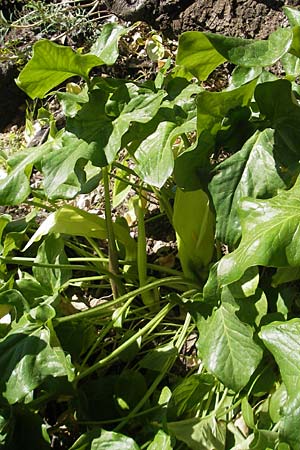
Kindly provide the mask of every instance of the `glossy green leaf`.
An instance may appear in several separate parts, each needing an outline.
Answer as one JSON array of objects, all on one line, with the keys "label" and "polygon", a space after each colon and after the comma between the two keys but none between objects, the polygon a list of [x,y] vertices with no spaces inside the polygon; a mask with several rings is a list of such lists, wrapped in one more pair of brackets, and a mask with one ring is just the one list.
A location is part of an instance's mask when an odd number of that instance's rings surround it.
[{"label": "glossy green leaf", "polygon": [[97,438],[93,439],[91,446],[91,450],[139,450],[139,447],[132,438],[126,436],[122,434],[114,432],[102,430],[101,436]]},{"label": "glossy green leaf", "polygon": [[4,396],[11,405],[22,400],[49,377],[68,377],[70,382],[74,377],[73,369],[69,359],[61,348],[51,343],[52,336],[50,331],[46,326],[41,326],[37,323],[33,323],[23,320],[18,327],[13,328],[6,337],[0,340],[0,352],[1,388]]},{"label": "glossy green leaf", "polygon": [[259,84],[255,90],[255,99],[259,107],[260,112],[270,121],[271,127],[275,129],[275,136],[274,134],[275,144],[274,152],[278,164],[282,170],[281,176],[287,180],[291,185],[291,180],[299,174],[299,165],[300,153],[298,144],[300,137],[299,125],[300,115],[300,108],[292,91],[292,84],[287,80],[283,79]]},{"label": "glossy green leaf", "polygon": [[[33,243],[41,239],[44,235],[48,235],[50,233],[56,233],[79,236],[89,237],[103,239],[107,238],[107,232],[105,219],[99,217],[93,214],[72,206],[66,205],[57,210],[56,212],[49,215],[29,241],[24,250],[28,248]],[[136,250],[136,242],[130,235],[127,229],[120,224],[114,223],[114,232],[117,240],[118,240],[125,245],[129,257],[133,257]]]},{"label": "glossy green leaf", "polygon": [[243,418],[247,426],[252,429],[255,427],[254,415],[253,410],[247,398],[248,397],[243,397],[241,405],[241,410]]},{"label": "glossy green leaf", "polygon": [[115,174],[117,178],[115,179],[113,188],[112,201],[112,206],[115,208],[124,202],[129,193],[131,189],[131,184],[127,183],[130,182],[130,178],[127,171],[125,166],[123,170],[123,168],[117,168]]},{"label": "glossy green leaf", "polygon": [[269,412],[271,419],[274,423],[276,423],[281,419],[283,410],[283,406],[287,403],[288,397],[285,385],[282,383],[276,391],[271,394],[269,405]]},{"label": "glossy green leaf", "polygon": [[251,376],[257,367],[262,357],[262,349],[253,341],[253,332],[250,326],[240,321],[235,313],[235,308],[227,303],[214,312],[212,316],[205,322],[200,323],[199,328],[200,337],[198,343],[198,348],[202,359],[207,369],[217,377],[224,385],[237,392],[241,390],[248,382]]},{"label": "glossy green leaf", "polygon": [[[134,122],[145,123],[149,121],[155,116],[166,93],[162,91],[155,93],[148,89],[140,89],[132,83],[128,83],[120,86],[120,88],[110,97],[105,89],[96,89],[90,93],[90,98],[88,103],[84,104],[75,117],[68,119],[67,128],[80,139],[91,145],[95,153],[93,161],[95,165],[103,166],[113,162],[117,153],[122,147],[121,143],[122,137],[128,130],[131,123]],[[108,106],[115,109],[113,111],[109,110]]]},{"label": "glossy green leaf", "polygon": [[260,336],[266,346],[273,355],[279,367],[282,377],[284,383],[288,392],[290,399],[295,398],[299,395],[300,383],[300,345],[299,341],[300,331],[300,319],[293,319],[286,322],[274,322],[266,326],[261,328]]},{"label": "glossy green leaf", "polygon": [[202,269],[207,267],[213,255],[214,249],[214,216],[211,210],[209,199],[206,193],[202,190],[185,192],[178,188],[176,189],[173,219],[173,224],[177,235],[178,249],[179,256],[184,273],[189,277],[198,277]]},{"label": "glossy green leaf", "polygon": [[2,317],[9,312],[14,311],[15,313],[16,320],[19,320],[24,313],[29,311],[29,306],[27,301],[19,291],[15,289],[11,289],[7,288],[8,289],[3,289],[0,293],[0,317]]},{"label": "glossy green leaf", "polygon": [[229,112],[229,111],[241,106],[247,106],[252,98],[256,84],[256,80],[254,80],[249,83],[232,90],[228,91],[215,92],[207,91],[200,92],[197,97],[197,128],[199,135],[205,130],[209,131],[211,135],[215,136],[216,134],[221,128],[224,118]]},{"label": "glossy green leaf", "polygon": [[276,448],[275,445],[278,441],[279,436],[277,432],[275,432],[268,430],[262,430],[258,429],[254,431],[254,438],[250,445],[250,449],[253,450],[266,450],[271,449],[269,450]]},{"label": "glossy green leaf", "polygon": [[220,34],[206,33],[206,35],[213,46],[224,58],[234,64],[246,67],[254,67],[259,66],[264,67],[273,65],[277,61],[290,49],[293,39],[293,31],[289,28],[278,28],[276,31],[270,34],[267,40],[249,40],[225,36]]},{"label": "glossy green leaf", "polygon": [[174,390],[171,401],[175,408],[177,417],[179,417],[185,413],[192,413],[198,409],[200,404],[203,400],[206,394],[210,392],[215,383],[215,380],[213,376],[208,374],[201,374],[197,375],[195,374],[185,378]]},{"label": "glossy green leaf", "polygon": [[147,183],[156,187],[161,188],[172,173],[174,164],[174,158],[173,160],[171,133],[175,128],[177,124],[170,122],[162,122],[158,124],[157,129],[142,142],[135,153],[135,157],[137,161],[136,170],[140,177]]},{"label": "glossy green leaf", "polygon": [[140,367],[155,371],[161,372],[163,368],[167,368],[170,364],[170,362],[174,361],[178,356],[178,351],[172,343],[161,346],[149,351],[141,360],[139,363]]},{"label": "glossy green leaf", "polygon": [[119,55],[118,46],[118,42],[120,37],[128,32],[128,28],[125,27],[115,22],[104,24],[101,34],[92,47],[89,54],[95,55],[102,60],[104,64],[110,65],[114,64]]},{"label": "glossy green leaf", "polygon": [[215,175],[210,183],[209,187],[217,214],[217,223],[216,232],[218,239],[231,247],[235,245],[239,240],[241,235],[241,226],[238,214],[238,208],[240,200],[244,197],[259,198],[267,198],[276,195],[279,189],[284,189],[286,186],[280,175],[278,165],[274,156],[274,130],[268,129],[261,132],[257,131],[245,144],[241,150],[233,155],[217,166]]},{"label": "glossy green leaf", "polygon": [[286,76],[287,79],[292,81],[296,79],[300,74],[300,58],[294,55],[287,53],[281,58],[281,62],[283,66]]},{"label": "glossy green leaf", "polygon": [[86,79],[91,69],[104,63],[101,59],[94,55],[90,54],[83,55],[75,52],[69,47],[63,46],[47,40],[40,40],[34,44],[33,51],[33,57],[26,65],[19,75],[17,82],[18,86],[28,94],[32,99],[37,98],[43,98],[46,93],[67,79],[76,75]]},{"label": "glossy green leaf", "polygon": [[289,23],[292,27],[300,25],[300,13],[299,9],[286,6],[283,6],[283,10],[288,19]]},{"label": "glossy green leaf", "polygon": [[94,146],[87,143],[83,140],[79,139],[70,133],[65,132],[60,139],[54,142],[50,152],[41,158],[41,168],[44,175],[44,188],[47,195],[50,199],[64,198],[68,199],[73,198],[79,193],[83,185],[86,181],[86,173],[84,170],[88,160],[92,160],[96,164],[103,162],[104,166],[105,160],[101,161],[98,153]]},{"label": "glossy green leaf", "polygon": [[245,199],[241,201],[239,211],[242,228],[242,239],[238,248],[233,252],[223,257],[218,266],[218,273],[222,286],[227,285],[240,279],[245,272],[249,267],[261,265],[275,267],[300,266],[300,256],[297,244],[299,238],[300,202],[299,198],[300,188],[300,180],[298,179],[294,187],[287,191],[283,191],[271,199],[267,200],[263,200]]},{"label": "glossy green leaf", "polygon": [[300,267],[287,267],[283,268],[278,268],[275,274],[272,278],[272,287],[277,287],[281,284],[287,283],[292,281],[299,280],[300,278]]},{"label": "glossy green leaf", "polygon": [[147,448],[147,450],[171,450],[174,448],[171,444],[171,437],[162,430],[159,430],[156,434],[153,440]]},{"label": "glossy green leaf", "polygon": [[209,418],[194,418],[176,422],[168,422],[168,430],[179,440],[185,442],[190,450],[225,450],[226,427],[226,423],[222,421],[217,421],[214,416]]},{"label": "glossy green leaf", "polygon": [[40,160],[45,155],[51,150],[51,145],[47,143],[37,148],[33,148],[27,149],[23,152],[19,153],[18,158],[18,163],[12,165],[12,168],[5,178],[0,180],[0,205],[17,205],[23,202],[31,192],[30,185],[30,177],[33,164]]},{"label": "glossy green leaf", "polygon": [[[53,234],[48,236],[38,249],[37,257],[35,259],[35,263],[59,265],[64,264],[68,264],[68,259],[65,253],[63,239]],[[33,267],[33,273],[36,279],[43,287],[46,290],[51,294],[58,292],[61,286],[68,281],[72,274],[71,269],[52,268],[42,267]]]},{"label": "glossy green leaf", "polygon": [[260,335],[264,343],[273,355],[279,367],[283,381],[287,391],[288,397],[286,405],[282,410],[283,418],[281,424],[280,433],[284,439],[291,443],[293,449],[300,450],[300,421],[299,417],[300,407],[299,391],[300,383],[300,362],[299,351],[300,319],[296,318],[285,322],[274,322],[262,328]]},{"label": "glossy green leaf", "polygon": [[268,40],[249,40],[205,32],[190,31],[182,34],[179,43],[178,55],[176,60],[177,64],[182,66],[200,80],[205,80],[216,67],[227,60],[237,65],[247,67],[262,67],[271,66],[283,56],[290,49],[293,39],[293,33],[291,29],[287,29],[279,28],[269,36]]},{"label": "glossy green leaf", "polygon": [[300,450],[300,401],[299,396],[294,400],[290,401],[283,409],[283,418],[281,419],[280,428],[279,430],[281,439],[285,442],[288,442],[293,450]]},{"label": "glossy green leaf", "polygon": [[226,60],[214,47],[204,32],[189,31],[184,33],[180,36],[177,56],[176,61],[178,65],[182,66],[200,80],[206,80],[212,71]]},{"label": "glossy green leaf", "polygon": [[229,84],[229,89],[236,88],[253,80],[257,78],[262,72],[262,68],[258,66],[259,67],[251,67],[237,66],[233,71],[231,75],[230,86]]},{"label": "glossy green leaf", "polygon": [[259,272],[257,267],[252,267],[247,270],[239,281],[231,284],[229,288],[232,295],[237,299],[245,297],[247,298],[254,295],[257,289],[259,281]]}]

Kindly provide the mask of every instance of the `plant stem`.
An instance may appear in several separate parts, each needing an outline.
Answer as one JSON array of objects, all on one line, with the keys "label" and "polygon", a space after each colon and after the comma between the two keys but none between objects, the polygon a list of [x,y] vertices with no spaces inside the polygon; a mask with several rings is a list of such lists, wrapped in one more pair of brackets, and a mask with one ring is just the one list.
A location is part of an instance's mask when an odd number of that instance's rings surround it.
[{"label": "plant stem", "polygon": [[[144,218],[144,208],[140,197],[134,200],[134,205],[135,213],[137,218],[138,230],[137,260],[139,283],[140,287],[146,286],[147,282],[147,259],[146,242],[146,238]],[[146,291],[141,295],[144,304],[150,307],[154,304],[155,300],[153,296],[150,291]]]},{"label": "plant stem", "polygon": [[173,305],[167,304],[150,322],[127,340],[116,349],[107,356],[90,367],[78,375],[74,381],[76,387],[78,381],[94,372],[99,369],[102,368],[114,360],[121,353],[139,338],[158,325],[163,319],[168,312],[172,309]]},{"label": "plant stem", "polygon": [[101,342],[114,325],[114,324],[122,315],[126,310],[132,301],[133,301],[134,297],[129,299],[128,300],[128,301],[124,303],[124,305],[118,310],[117,314],[114,318],[114,320],[110,320],[104,328],[102,329],[100,334],[95,341],[85,357],[80,367],[79,371],[81,371],[90,357],[94,352],[99,343],[100,342]]},{"label": "plant stem", "polygon": [[142,293],[163,285],[167,285],[170,283],[185,283],[184,279],[180,277],[165,277],[167,278],[160,279],[146,285],[123,295],[114,300],[113,300],[106,304],[102,304],[91,309],[66,316],[57,318],[55,320],[55,324],[58,324],[72,320],[93,319],[91,318],[97,317],[102,310],[112,309],[111,308],[119,303],[126,301],[131,298],[135,298],[137,295],[141,295]]},{"label": "plant stem", "polygon": [[[109,180],[108,167],[103,167],[102,171],[104,187],[105,203],[105,216],[107,231],[108,240],[109,256],[109,269],[115,276],[119,275],[118,255],[114,233],[113,226],[111,208],[110,197]],[[115,278],[110,280],[114,299],[123,294],[124,290],[121,282],[117,282]]]},{"label": "plant stem", "polygon": [[185,321],[182,327],[182,329],[175,345],[175,347],[177,350],[176,354],[169,357],[161,371],[147,391],[145,395],[138,403],[128,415],[124,419],[114,430],[116,432],[122,429],[126,423],[134,417],[137,413],[143,406],[153,393],[162,380],[173,365],[178,356],[181,348],[185,340],[188,329],[190,324],[191,318],[189,312],[186,316]]}]

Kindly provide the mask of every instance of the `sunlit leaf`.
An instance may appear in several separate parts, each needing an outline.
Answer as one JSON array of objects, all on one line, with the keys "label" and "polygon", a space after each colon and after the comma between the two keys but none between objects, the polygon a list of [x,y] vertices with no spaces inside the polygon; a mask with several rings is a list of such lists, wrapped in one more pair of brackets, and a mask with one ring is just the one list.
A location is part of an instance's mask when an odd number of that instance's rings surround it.
[{"label": "sunlit leaf", "polygon": [[115,22],[110,23],[106,23],[103,27],[101,34],[91,48],[90,54],[95,55],[102,60],[104,64],[110,65],[114,64],[119,55],[118,46],[118,42],[120,37],[128,32],[128,28],[125,27]]},{"label": "sunlit leaf", "polygon": [[189,277],[199,276],[202,269],[208,265],[211,260],[214,250],[214,217],[207,194],[201,190],[187,192],[177,189],[176,191],[174,209],[173,222],[177,237],[179,256],[184,273]]},{"label": "sunlit leaf", "polygon": [[14,328],[0,342],[0,353],[1,389],[5,398],[12,404],[22,400],[49,377],[68,377],[69,381],[72,381],[74,375],[72,366],[69,359],[60,347],[51,345],[51,333],[48,328],[37,323],[31,323],[24,320],[19,326]]},{"label": "sunlit leaf", "polygon": [[122,434],[114,432],[102,430],[101,436],[97,438],[93,439],[91,446],[91,450],[139,450],[139,447],[132,438],[126,436]]},{"label": "sunlit leaf", "polygon": [[218,266],[218,273],[222,285],[227,285],[240,279],[246,270],[250,267],[259,265],[275,267],[300,266],[300,255],[297,243],[299,238],[300,202],[299,198],[300,188],[300,180],[298,179],[294,187],[287,191],[283,191],[271,199],[267,200],[263,200],[245,199],[240,202],[239,212],[242,229],[242,239],[238,248],[233,252],[223,257]]},{"label": "sunlit leaf", "polygon": [[255,369],[256,369],[262,357],[262,349],[253,341],[253,332],[250,326],[240,321],[235,313],[235,308],[227,303],[218,308],[206,322],[200,322],[199,329],[200,337],[198,343],[198,348],[204,364],[208,370],[212,373],[226,386],[235,391],[241,390],[248,382]]},{"label": "sunlit leaf", "polygon": [[233,155],[217,166],[215,175],[210,183],[209,187],[217,213],[217,227],[216,231],[218,239],[230,246],[234,246],[239,241],[241,234],[241,227],[238,212],[239,201],[244,197],[259,198],[267,198],[276,195],[279,189],[283,189],[286,187],[284,182],[280,176],[278,165],[274,156],[274,131],[269,128],[261,132],[256,132],[245,144],[241,150]]},{"label": "sunlit leaf", "polygon": [[[107,231],[105,219],[99,217],[93,214],[72,206],[66,205],[57,210],[56,212],[49,215],[29,241],[24,250],[35,242],[39,241],[44,235],[48,235],[50,233],[58,233],[70,235],[90,237],[101,239],[107,238]],[[135,255],[136,246],[136,242],[130,235],[126,228],[119,224],[115,223],[114,228],[116,239],[125,245],[129,257]]]},{"label": "sunlit leaf", "polygon": [[40,40],[34,44],[33,51],[33,57],[26,65],[19,75],[17,82],[18,86],[28,94],[32,99],[37,98],[43,98],[47,92],[60,84],[67,79],[73,76],[80,76],[86,80],[90,71],[93,67],[101,65],[105,63],[95,55],[89,54],[84,55],[74,52],[70,47],[62,46],[48,40]]},{"label": "sunlit leaf", "polygon": [[179,440],[185,442],[190,449],[195,450],[225,450],[226,427],[226,423],[222,421],[217,421],[214,416],[207,418],[194,418],[176,422],[168,422],[168,430]]}]

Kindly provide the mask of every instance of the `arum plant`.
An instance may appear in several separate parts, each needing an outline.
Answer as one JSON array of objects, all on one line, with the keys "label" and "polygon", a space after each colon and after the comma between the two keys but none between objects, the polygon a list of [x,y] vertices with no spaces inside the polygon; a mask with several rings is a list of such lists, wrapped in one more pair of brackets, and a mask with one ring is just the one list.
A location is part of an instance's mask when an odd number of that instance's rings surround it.
[{"label": "arum plant", "polygon": [[[0,442],[6,448],[17,448],[21,436],[28,448],[51,448],[54,436],[72,450],[109,448],[220,449],[256,448],[299,449],[299,310],[298,291],[300,264],[298,248],[299,210],[299,85],[299,10],[284,8],[291,27],[276,30],[267,40],[248,40],[192,31],[181,35],[174,69],[169,60],[153,81],[141,83],[89,74],[94,67],[114,64],[118,56],[118,40],[129,31],[118,24],[108,24],[87,55],[43,39],[35,44],[32,58],[19,75],[17,83],[31,98],[46,98],[49,92],[56,95],[66,119],[65,129],[51,132],[47,142],[36,148],[28,148],[6,160],[6,176],[0,182],[0,204],[11,207],[26,202],[36,206],[26,217],[16,220],[7,213],[0,217],[1,259],[0,316],[9,315],[9,323],[0,323],[0,367],[1,371]],[[176,236],[178,253],[175,267],[165,267],[148,259],[144,199],[151,191]],[[78,195],[91,192],[103,185],[105,219],[71,204]],[[218,92],[204,89],[204,81],[226,60],[235,66],[227,85]],[[113,218],[112,208],[124,202],[133,187],[136,232],[134,238],[127,223]],[[52,92],[74,75],[82,79],[75,88]],[[42,173],[43,183],[37,190],[30,181],[34,169]],[[280,60],[285,73],[279,78],[267,69]],[[48,206],[48,213],[42,223],[36,221],[40,205]],[[66,445],[61,416],[72,440]],[[35,429],[31,437],[22,431],[27,423]],[[50,405],[55,405],[55,418],[48,417]],[[74,299],[84,306],[79,312]]]}]

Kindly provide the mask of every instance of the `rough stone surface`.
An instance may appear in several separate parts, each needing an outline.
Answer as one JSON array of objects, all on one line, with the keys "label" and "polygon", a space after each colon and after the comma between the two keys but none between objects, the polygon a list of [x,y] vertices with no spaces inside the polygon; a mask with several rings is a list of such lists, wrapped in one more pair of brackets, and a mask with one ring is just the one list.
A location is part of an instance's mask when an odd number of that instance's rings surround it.
[{"label": "rough stone surface", "polygon": [[282,11],[282,6],[300,6],[300,1],[292,0],[105,0],[108,9],[122,19],[133,22],[141,19],[170,36],[176,36],[184,31],[193,30],[218,32],[228,35],[249,38],[265,38],[280,25],[286,25],[287,21]]}]

